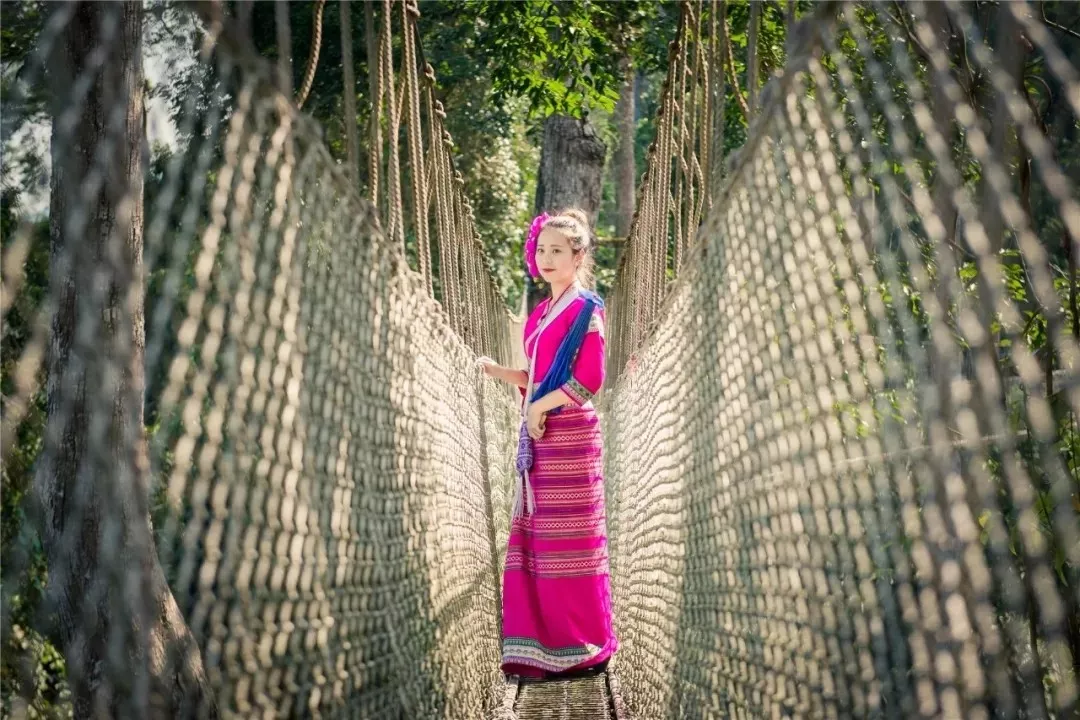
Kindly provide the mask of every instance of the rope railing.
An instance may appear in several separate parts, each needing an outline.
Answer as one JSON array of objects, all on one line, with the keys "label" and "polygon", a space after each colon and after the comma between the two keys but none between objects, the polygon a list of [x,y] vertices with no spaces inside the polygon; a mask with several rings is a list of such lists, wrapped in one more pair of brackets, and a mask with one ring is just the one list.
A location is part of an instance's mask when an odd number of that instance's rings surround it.
[{"label": "rope railing", "polygon": [[[446,111],[438,97],[434,68],[424,61],[419,39],[420,5],[414,0],[383,0],[378,45],[378,62],[375,82],[377,96],[374,134],[380,153],[373,153],[370,185],[371,201],[384,212],[387,234],[409,249],[431,295],[438,298],[449,315],[452,327],[480,354],[510,360],[512,344],[509,315],[493,280],[489,262],[477,232],[473,208],[464,192],[464,182],[452,159],[453,141],[445,125]],[[403,164],[400,146],[395,140],[401,136],[403,123],[408,162]],[[400,60],[395,64],[392,37],[401,37]],[[407,201],[402,186],[402,174],[408,174],[411,194]],[[437,265],[432,256],[432,244],[437,247]],[[388,205],[379,203],[380,197],[387,198]]]},{"label": "rope railing", "polygon": [[[420,87],[415,4],[386,2],[376,17],[395,23],[385,50],[409,55],[396,76],[393,56],[383,53],[381,82],[393,112],[379,123],[388,142],[403,122],[405,161],[395,165],[390,141],[378,202],[392,198],[398,207],[386,215],[360,196],[355,172],[329,153],[319,124],[299,111],[278,64],[258,55],[248,34],[264,7],[234,19],[220,2],[167,10],[169,26],[203,49],[196,57],[173,56],[179,89],[175,148],[147,171],[144,154],[143,11],[141,3],[74,3],[49,6],[43,39],[53,42],[30,57],[27,78],[48,78],[53,151],[49,214],[3,242],[5,526],[10,502],[27,518],[4,546],[2,713],[16,717],[304,717],[346,713],[369,717],[486,717],[500,700],[498,557],[505,537],[516,412],[508,393],[480,380],[475,355],[508,356],[507,313],[489,281],[430,79]],[[437,204],[441,212],[434,235],[445,262],[419,261],[425,246],[416,230]],[[277,37],[289,38],[288,17],[277,16]],[[48,277],[38,278],[34,259],[44,253]],[[416,179],[412,202],[399,185]]]},{"label": "rope railing", "polygon": [[[635,217],[609,306],[609,384],[602,401],[618,677],[501,692],[498,607],[517,416],[509,394],[479,380],[475,354],[508,359],[514,339],[476,234],[431,64],[423,58],[415,0],[365,4],[366,35],[370,74],[366,96],[346,59],[343,108],[362,96],[372,105],[365,168],[351,118],[341,159],[328,151],[320,125],[295,107],[288,8],[209,2],[167,10],[199,53],[177,63],[176,146],[146,166],[142,3],[60,3],[49,7],[4,114],[5,155],[27,123],[43,122],[51,143],[46,216],[17,217],[3,204],[3,598],[0,702],[11,717],[491,717],[575,716],[560,697],[599,717],[871,717],[1072,718],[1080,705],[1080,356],[1077,309],[1080,219],[1074,162],[1080,105],[1075,39],[1051,22],[1056,4],[820,3],[788,32],[784,70],[758,88],[759,48],[747,49],[747,78],[735,77],[739,50],[728,3],[684,2]],[[746,144],[724,158],[727,96],[745,108]],[[796,8],[758,3],[746,13],[757,42]],[[251,28],[272,16],[280,53],[271,60],[255,51]],[[299,94],[315,106],[315,52]],[[352,38],[349,3],[341,5],[342,38]]]},{"label": "rope railing", "polygon": [[[745,145],[728,160],[722,184],[707,189],[703,224],[679,225],[697,210],[687,195],[678,203],[679,173],[687,173],[676,137],[690,106],[677,81],[694,56],[695,4],[684,9],[637,219],[617,282],[614,375],[604,407],[613,589],[622,649],[618,661],[626,705],[638,717],[863,717],[1066,718],[1077,713],[1080,652],[1080,418],[1076,307],[1077,187],[1068,170],[1078,116],[1076,69],[1032,4],[870,3],[820,4],[789,33],[785,70],[758,92]],[[728,55],[722,36],[712,41],[713,58]]]},{"label": "rope railing", "polygon": [[621,258],[611,305],[611,336],[608,342],[609,373],[616,376],[628,362],[631,349],[640,345],[663,300],[669,273],[674,276],[682,269],[708,203],[711,178],[711,140],[722,95],[712,88],[717,82],[717,7],[712,7],[706,19],[705,4],[695,2],[682,3],[676,39],[669,46],[669,67],[662,88],[656,124],[657,133],[647,152],[647,167],[639,187],[635,213]]}]

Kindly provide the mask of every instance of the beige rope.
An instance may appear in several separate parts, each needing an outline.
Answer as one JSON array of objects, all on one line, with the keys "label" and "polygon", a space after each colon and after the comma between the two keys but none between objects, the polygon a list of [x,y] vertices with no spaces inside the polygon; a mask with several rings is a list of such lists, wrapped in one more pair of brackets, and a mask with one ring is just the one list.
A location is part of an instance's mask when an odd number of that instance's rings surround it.
[{"label": "beige rope", "polygon": [[[619,372],[635,348],[648,333],[664,301],[670,272],[676,277],[685,269],[687,254],[693,244],[709,197],[711,179],[705,169],[720,163],[712,154],[713,108],[719,103],[712,98],[708,57],[717,55],[724,44],[714,35],[724,27],[720,17],[724,6],[712,8],[710,25],[706,25],[700,3],[682,3],[677,36],[669,48],[669,68],[661,93],[654,141],[650,146],[635,216],[619,267],[611,305],[612,340],[610,347],[612,373]],[[705,28],[713,29],[706,37]]]},{"label": "beige rope", "polygon": [[365,31],[369,76],[369,89],[371,106],[371,114],[369,122],[370,145],[369,150],[369,198],[376,209],[380,208],[380,191],[381,175],[380,170],[384,148],[382,138],[382,122],[384,103],[383,88],[385,67],[382,62],[381,44],[376,42],[374,3],[364,1]]},{"label": "beige rope", "polygon": [[748,123],[752,116],[750,108],[741,88],[738,79],[738,75],[736,71],[733,47],[730,41],[731,32],[726,16],[724,18],[724,44],[726,53],[728,76],[731,82],[735,97],[746,118]]},{"label": "beige rope", "polygon": [[402,6],[404,64],[408,112],[407,135],[414,205],[414,230],[418,247],[419,268],[426,287],[431,287],[430,248],[428,234],[428,220],[425,205],[425,199],[427,195],[422,133],[419,71],[416,47],[415,23],[419,16],[419,9],[413,2],[405,2]]},{"label": "beige rope", "polygon": [[[672,268],[676,274],[680,271],[685,234],[685,211],[684,192],[689,193],[689,188],[684,187],[687,167],[686,156],[686,144],[687,136],[686,119],[687,85],[689,66],[685,54],[680,51],[677,61],[679,65],[678,80],[679,84],[677,96],[673,93],[671,108],[673,112],[672,125],[673,138],[672,147],[672,156],[676,172],[674,176],[675,188],[671,196],[670,209],[672,216]],[[688,3],[680,14],[679,35],[684,40],[678,45],[683,46],[689,39],[689,16],[692,12],[692,6]],[[664,267],[667,268],[666,242]]]},{"label": "beige rope", "polygon": [[[296,102],[298,108],[302,108],[308,97],[313,84],[321,48],[323,11],[325,4],[325,0],[316,0],[314,12],[312,46],[307,65],[303,85]],[[351,46],[348,51],[351,57]],[[351,45],[351,37],[350,42],[345,44]],[[343,13],[348,11],[342,9]]]},{"label": "beige rope", "polygon": [[726,82],[727,74],[724,68],[727,42],[726,0],[711,0],[711,9],[710,66],[713,71],[713,85],[714,91],[711,98],[713,109],[708,170],[709,174],[709,205],[713,205],[714,197],[721,187],[724,160],[723,153],[726,118]]},{"label": "beige rope", "polygon": [[404,83],[399,88],[393,67],[393,44],[392,35],[393,3],[402,0],[384,0],[382,32],[380,42],[381,60],[387,104],[388,120],[389,157],[388,168],[388,235],[396,240],[403,251],[405,246],[404,221],[402,206],[400,147],[398,142],[402,102],[400,96],[404,88]]}]

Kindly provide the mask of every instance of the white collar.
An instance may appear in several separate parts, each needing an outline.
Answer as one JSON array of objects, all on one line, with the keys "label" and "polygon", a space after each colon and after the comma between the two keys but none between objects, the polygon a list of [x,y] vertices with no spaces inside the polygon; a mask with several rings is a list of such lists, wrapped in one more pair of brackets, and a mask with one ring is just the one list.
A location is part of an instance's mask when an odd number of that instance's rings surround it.
[{"label": "white collar", "polygon": [[575,281],[562,295],[555,304],[547,309],[542,316],[540,321],[537,326],[525,341],[526,345],[535,338],[539,337],[540,333],[548,327],[554,319],[567,309],[572,302],[579,297],[582,289],[580,284]]}]

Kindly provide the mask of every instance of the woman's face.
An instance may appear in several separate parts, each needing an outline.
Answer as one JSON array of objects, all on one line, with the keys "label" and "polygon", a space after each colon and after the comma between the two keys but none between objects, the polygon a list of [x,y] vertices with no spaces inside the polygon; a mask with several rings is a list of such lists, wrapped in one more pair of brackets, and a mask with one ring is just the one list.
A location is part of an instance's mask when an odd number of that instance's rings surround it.
[{"label": "woman's face", "polygon": [[568,239],[556,230],[550,229],[545,229],[539,234],[536,255],[536,263],[544,280],[549,284],[567,284],[573,281],[576,275],[577,265],[577,258],[571,247]]}]

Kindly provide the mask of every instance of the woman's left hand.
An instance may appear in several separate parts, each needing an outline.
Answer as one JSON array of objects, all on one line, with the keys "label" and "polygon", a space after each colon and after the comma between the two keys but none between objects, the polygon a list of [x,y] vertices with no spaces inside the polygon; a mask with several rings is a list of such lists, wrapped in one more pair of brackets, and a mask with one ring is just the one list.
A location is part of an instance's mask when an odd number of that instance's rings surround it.
[{"label": "woman's left hand", "polygon": [[530,437],[535,440],[539,440],[543,437],[545,429],[545,422],[546,414],[537,410],[535,406],[530,406],[527,413],[527,427]]}]

